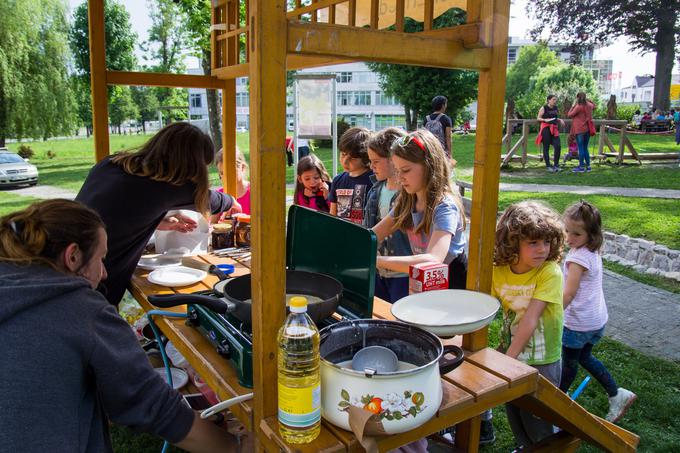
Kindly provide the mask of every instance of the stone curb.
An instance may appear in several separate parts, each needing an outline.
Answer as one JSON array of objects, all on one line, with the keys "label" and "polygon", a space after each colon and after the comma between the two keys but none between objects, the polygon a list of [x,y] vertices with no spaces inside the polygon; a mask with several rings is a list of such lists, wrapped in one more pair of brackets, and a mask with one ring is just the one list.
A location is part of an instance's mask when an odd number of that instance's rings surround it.
[{"label": "stone curb", "polygon": [[680,282],[680,252],[644,239],[630,237],[626,235],[620,235],[610,232],[604,232],[603,258],[629,267],[638,272],[660,276]]}]

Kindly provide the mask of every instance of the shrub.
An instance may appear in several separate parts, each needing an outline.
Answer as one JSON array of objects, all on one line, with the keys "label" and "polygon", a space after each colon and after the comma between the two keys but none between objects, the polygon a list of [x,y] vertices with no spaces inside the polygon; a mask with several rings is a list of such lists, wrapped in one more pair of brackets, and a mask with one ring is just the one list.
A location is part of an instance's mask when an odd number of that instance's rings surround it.
[{"label": "shrub", "polygon": [[48,159],[52,159],[56,157],[56,153],[55,153],[51,150],[49,150],[46,152],[46,156]]},{"label": "shrub", "polygon": [[28,145],[23,144],[19,146],[17,154],[21,157],[25,159],[29,159],[33,157],[35,153],[34,152],[32,148]]}]

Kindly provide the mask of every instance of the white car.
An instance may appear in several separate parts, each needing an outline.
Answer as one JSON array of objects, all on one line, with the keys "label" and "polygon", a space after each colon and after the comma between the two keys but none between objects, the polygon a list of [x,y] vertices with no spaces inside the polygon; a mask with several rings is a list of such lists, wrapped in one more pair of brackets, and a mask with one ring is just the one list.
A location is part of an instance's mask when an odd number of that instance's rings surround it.
[{"label": "white car", "polygon": [[17,154],[9,151],[5,148],[0,148],[0,186],[10,186],[28,184],[32,186],[38,184],[38,170],[36,166],[31,164]]}]

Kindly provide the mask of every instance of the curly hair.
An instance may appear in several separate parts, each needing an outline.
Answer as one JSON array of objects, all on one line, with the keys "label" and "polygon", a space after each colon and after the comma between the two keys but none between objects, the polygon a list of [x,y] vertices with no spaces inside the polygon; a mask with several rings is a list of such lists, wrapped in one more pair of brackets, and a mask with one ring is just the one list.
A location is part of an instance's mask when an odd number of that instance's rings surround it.
[{"label": "curly hair", "polygon": [[504,265],[515,264],[519,261],[520,241],[542,239],[550,242],[550,251],[546,261],[557,261],[561,260],[564,244],[564,227],[560,215],[548,206],[536,201],[524,201],[509,206],[503,213],[497,223],[495,238],[494,265]]},{"label": "curly hair", "polygon": [[603,237],[601,217],[599,210],[596,207],[584,200],[582,200],[569,206],[564,213],[564,218],[574,221],[583,223],[583,226],[588,235],[588,241],[585,246],[592,252],[596,252],[601,248],[604,239]]}]

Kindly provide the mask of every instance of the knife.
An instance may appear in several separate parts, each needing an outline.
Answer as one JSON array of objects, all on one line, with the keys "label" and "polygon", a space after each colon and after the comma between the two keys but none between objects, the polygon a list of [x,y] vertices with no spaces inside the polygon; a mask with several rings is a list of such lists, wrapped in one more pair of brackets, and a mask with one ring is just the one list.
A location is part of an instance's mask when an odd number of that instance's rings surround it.
[{"label": "knife", "polygon": [[217,276],[220,281],[225,280],[229,278],[223,271],[219,269],[216,265],[197,260],[193,258],[189,257],[182,257],[182,265],[192,268],[202,270]]}]

